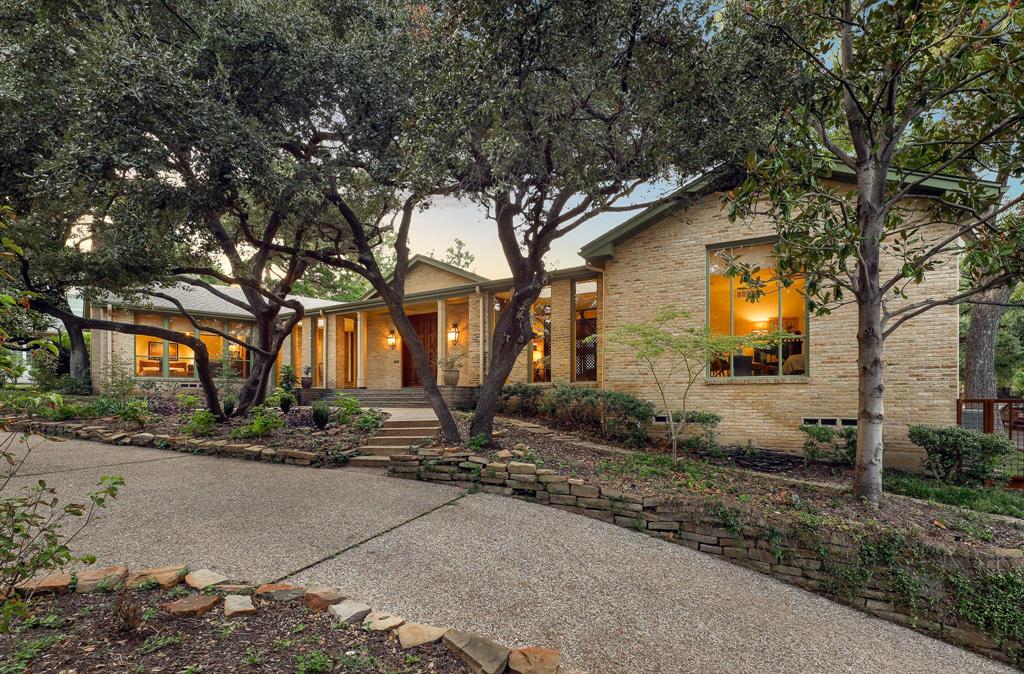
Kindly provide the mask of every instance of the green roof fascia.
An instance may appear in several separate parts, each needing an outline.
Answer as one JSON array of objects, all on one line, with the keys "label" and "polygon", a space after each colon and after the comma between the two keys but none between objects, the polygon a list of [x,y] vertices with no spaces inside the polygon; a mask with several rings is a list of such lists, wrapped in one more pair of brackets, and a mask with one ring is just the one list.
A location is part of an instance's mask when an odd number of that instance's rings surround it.
[{"label": "green roof fascia", "polygon": [[[511,278],[506,278],[443,288],[406,294],[403,300],[403,304],[414,304],[420,302],[445,299],[462,296],[480,291],[500,291],[507,290],[513,287],[515,281]],[[326,313],[347,313],[385,307],[386,303],[381,298],[369,298],[320,308]],[[550,280],[578,279],[591,277],[595,274],[594,270],[584,266],[555,270],[549,273]]]},{"label": "green roof fascia", "polygon": [[[608,259],[614,255],[615,245],[632,237],[684,205],[681,197],[687,194],[696,192],[706,184],[708,177],[702,176],[685,184],[670,196],[668,201],[649,207],[585,245],[579,250],[579,255],[589,261]],[[964,178],[950,175],[938,174],[927,178],[917,188],[927,193],[940,193],[952,191],[963,191],[962,185]],[[856,175],[854,171],[844,164],[839,163],[832,166],[827,177],[851,183],[855,182]],[[889,180],[893,182],[903,182],[928,176],[926,172],[889,169]],[[997,182],[979,179],[977,182],[990,191],[993,197],[998,197],[1004,188]]]}]

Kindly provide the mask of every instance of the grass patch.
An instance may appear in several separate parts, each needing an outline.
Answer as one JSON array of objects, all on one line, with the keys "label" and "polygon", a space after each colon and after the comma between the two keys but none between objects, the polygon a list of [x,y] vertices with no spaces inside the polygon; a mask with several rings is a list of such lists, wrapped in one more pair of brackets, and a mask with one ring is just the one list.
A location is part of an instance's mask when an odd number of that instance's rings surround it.
[{"label": "grass patch", "polygon": [[29,665],[33,659],[44,652],[63,637],[62,635],[49,635],[44,637],[26,641],[20,642],[9,660],[0,664],[0,674],[22,674],[27,671]]},{"label": "grass patch", "polygon": [[921,499],[965,508],[983,513],[1006,515],[1024,519],[1024,495],[998,488],[991,488],[949,485],[909,474],[888,472],[884,475],[883,482],[885,491]]}]

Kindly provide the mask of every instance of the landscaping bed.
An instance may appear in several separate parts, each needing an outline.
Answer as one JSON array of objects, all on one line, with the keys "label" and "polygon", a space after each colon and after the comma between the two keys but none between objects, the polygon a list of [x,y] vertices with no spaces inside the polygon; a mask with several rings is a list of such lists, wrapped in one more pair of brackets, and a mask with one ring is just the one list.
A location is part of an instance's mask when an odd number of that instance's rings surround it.
[{"label": "landscaping bed", "polygon": [[328,613],[311,613],[299,602],[288,602],[244,617],[227,619],[216,609],[200,617],[177,618],[164,611],[163,604],[193,593],[173,591],[131,591],[130,600],[145,617],[139,627],[126,634],[117,629],[116,594],[72,594],[37,599],[33,604],[34,618],[17,626],[13,634],[0,636],[0,660],[4,674],[20,672],[156,672],[175,673],[292,672],[391,672],[459,674],[472,671],[440,643],[421,646],[412,651],[402,650],[393,633],[368,631],[358,624],[345,625]]}]

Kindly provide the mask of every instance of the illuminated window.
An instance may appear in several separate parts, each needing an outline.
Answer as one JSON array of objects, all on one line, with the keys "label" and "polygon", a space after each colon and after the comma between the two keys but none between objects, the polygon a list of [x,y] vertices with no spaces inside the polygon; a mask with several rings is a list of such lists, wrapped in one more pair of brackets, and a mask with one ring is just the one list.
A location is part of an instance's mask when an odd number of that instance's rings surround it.
[{"label": "illuminated window", "polygon": [[549,285],[542,289],[538,298],[531,307],[532,330],[536,334],[529,347],[529,381],[537,383],[551,382],[551,289]]},{"label": "illuminated window", "polygon": [[[771,243],[719,247],[709,251],[708,270],[708,325],[713,334],[741,336],[783,332],[787,335],[778,343],[762,348],[747,347],[711,363],[709,370],[711,376],[732,377],[805,375],[807,368],[806,351],[807,317],[806,299],[803,294],[803,279],[794,278],[789,286],[778,281]],[[725,274],[729,257],[734,257],[759,268],[754,277],[766,283],[762,295],[753,302],[751,290],[739,279]]]},{"label": "illuminated window", "polygon": [[[195,353],[191,348],[183,344],[169,342],[167,346],[168,350],[168,376],[176,378],[195,378]],[[168,323],[169,329],[192,336],[195,334],[195,326],[186,318],[179,316],[170,316]]]},{"label": "illuminated window", "polygon": [[[234,342],[228,341],[227,349],[228,361],[228,367],[238,376],[242,378],[248,377],[249,373],[249,358],[247,349],[243,346]],[[227,333],[237,339],[244,341],[248,341],[250,337],[250,332],[251,324],[244,322],[229,321],[227,324]]]},{"label": "illuminated window", "polygon": [[[162,339],[145,335],[135,335],[135,374],[139,377],[163,377],[164,368],[165,343]],[[135,324],[164,328],[164,317],[154,314],[136,313],[135,318]]]},{"label": "illuminated window", "polygon": [[598,327],[598,289],[597,280],[573,281],[574,315],[573,319],[574,381],[597,381],[597,343],[592,337],[597,335]]}]

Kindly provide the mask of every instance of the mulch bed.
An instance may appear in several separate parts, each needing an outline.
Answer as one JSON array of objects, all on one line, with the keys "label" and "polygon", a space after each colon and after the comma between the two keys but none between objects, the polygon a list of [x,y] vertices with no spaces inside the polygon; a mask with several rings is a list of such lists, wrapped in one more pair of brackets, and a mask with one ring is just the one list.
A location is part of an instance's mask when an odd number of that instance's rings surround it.
[{"label": "mulch bed", "polygon": [[[310,417],[308,407],[293,406],[286,418],[287,425],[266,436],[244,439],[236,439],[229,436],[232,430],[247,424],[250,420],[235,418],[216,425],[213,435],[202,437],[207,440],[226,440],[232,442],[248,442],[266,447],[288,449],[313,452],[325,457],[334,456],[343,451],[363,446],[366,440],[377,431],[363,431],[353,424],[342,425],[332,421],[323,432],[304,422]],[[94,420],[113,431],[122,431],[130,433],[147,432],[156,435],[183,436],[187,435],[182,429],[186,415],[179,412],[172,412],[161,415],[156,415],[140,429],[137,424],[126,423],[114,417],[105,417]],[[320,461],[318,465],[332,465],[332,461]],[[382,419],[387,419],[390,414],[381,412]]]},{"label": "mulch bed", "polygon": [[[305,672],[464,673],[470,670],[440,643],[403,651],[392,634],[366,631],[358,625],[348,626],[338,623],[329,613],[311,613],[298,602],[278,603],[249,616],[224,619],[219,606],[202,617],[174,618],[159,607],[173,598],[163,591],[135,591],[129,595],[143,613],[142,625],[128,634],[116,630],[115,594],[74,594],[36,599],[33,605],[34,623],[17,625],[13,634],[0,635],[0,671],[76,674],[121,672],[206,673]],[[323,662],[322,657],[329,658],[329,667],[299,669],[300,662]],[[36,655],[26,662],[24,658],[33,643],[39,648]],[[16,668],[20,661],[25,669]]]},{"label": "mulch bed", "polygon": [[[635,451],[597,445],[588,439],[546,429],[532,429],[519,422],[498,419],[496,423],[496,446],[478,452],[498,462],[497,451],[527,448],[524,456],[513,460],[528,461],[568,476],[635,495],[668,497],[677,502],[698,503],[720,502],[724,505],[752,507],[769,518],[842,528],[856,523],[896,530],[938,543],[982,548],[992,546],[1024,549],[1024,523],[1002,517],[995,517],[960,508],[889,495],[883,507],[877,510],[852,498],[850,469],[828,466],[791,466],[778,475],[778,466],[767,462],[768,472],[736,467],[749,450],[736,448],[704,458],[681,451],[679,464],[673,468],[671,459],[663,450]],[[468,438],[468,417],[457,418],[464,436]]]}]

